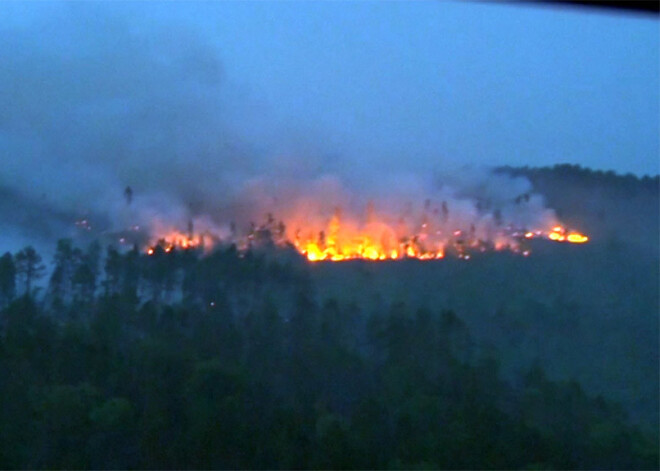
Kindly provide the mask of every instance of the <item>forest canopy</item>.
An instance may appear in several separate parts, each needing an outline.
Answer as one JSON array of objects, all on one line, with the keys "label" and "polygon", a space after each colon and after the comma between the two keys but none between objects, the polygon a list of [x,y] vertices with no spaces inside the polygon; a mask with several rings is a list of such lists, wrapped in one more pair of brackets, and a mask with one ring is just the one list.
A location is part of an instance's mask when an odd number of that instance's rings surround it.
[{"label": "forest canopy", "polygon": [[[309,264],[293,251],[240,251],[229,245],[206,255],[195,249],[155,250],[153,254],[92,244],[80,246],[70,239],[58,240],[53,260],[44,260],[33,247],[0,256],[0,449],[1,468],[100,468],[186,469],[253,468],[649,469],[658,467],[657,402],[658,256],[635,256],[646,242],[642,236],[630,242],[614,232],[583,247],[539,245],[528,258],[505,253],[486,254],[471,260],[368,262]],[[658,197],[655,185],[640,180],[623,192],[637,192],[636,204]],[[615,225],[618,208],[597,218],[604,230]],[[558,175],[541,171],[528,177],[540,186]],[[578,219],[585,207],[557,205],[559,211]],[[642,226],[657,216],[646,211],[636,217]],[[566,184],[561,194],[576,189]],[[564,169],[577,176],[581,169]]]}]

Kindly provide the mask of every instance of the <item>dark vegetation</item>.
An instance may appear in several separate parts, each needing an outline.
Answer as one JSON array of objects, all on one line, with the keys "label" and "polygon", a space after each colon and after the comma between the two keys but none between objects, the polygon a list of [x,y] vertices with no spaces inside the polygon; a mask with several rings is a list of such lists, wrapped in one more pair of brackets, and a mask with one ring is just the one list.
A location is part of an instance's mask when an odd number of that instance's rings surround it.
[{"label": "dark vegetation", "polygon": [[518,168],[502,167],[496,171],[513,176],[522,176],[530,180],[536,192],[545,196],[548,206],[555,209],[561,221],[572,227],[588,231],[596,241],[610,245],[625,244],[636,250],[637,257],[658,258],[660,246],[659,239],[660,211],[660,175],[638,178],[631,174],[622,176],[610,171],[595,171],[576,165],[563,164],[552,167],[534,168]]},{"label": "dark vegetation", "polygon": [[[657,469],[658,465],[658,258],[643,253],[644,243],[614,234],[581,247],[539,243],[530,259],[497,252],[467,261],[318,264],[310,266],[288,251],[240,253],[228,246],[206,257],[194,251],[157,251],[151,257],[136,250],[123,253],[94,244],[83,250],[68,240],[59,241],[49,276],[39,255],[30,248],[0,257],[0,467],[9,468],[337,468]],[[648,187],[650,205],[657,196],[657,183]],[[563,193],[575,189],[566,183]]]}]

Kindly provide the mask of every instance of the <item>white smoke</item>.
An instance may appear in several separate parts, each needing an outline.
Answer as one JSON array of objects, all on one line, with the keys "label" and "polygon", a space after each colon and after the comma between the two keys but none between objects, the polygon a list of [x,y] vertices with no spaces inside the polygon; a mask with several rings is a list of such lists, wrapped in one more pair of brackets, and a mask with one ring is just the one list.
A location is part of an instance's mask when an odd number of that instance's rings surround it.
[{"label": "white smoke", "polygon": [[[200,31],[164,21],[146,21],[118,5],[67,3],[48,6],[49,14],[32,16],[25,24],[0,24],[0,88],[6,92],[0,95],[0,190],[11,195],[11,205],[0,206],[4,214],[0,221],[1,242],[17,237],[52,238],[75,235],[74,221],[85,218],[94,234],[111,234],[139,227],[143,234],[176,227],[184,232],[191,219],[196,229],[226,235],[232,222],[244,231],[252,222],[259,224],[269,213],[284,220],[292,231],[295,226],[324,227],[338,207],[354,220],[364,220],[369,204],[377,214],[390,220],[399,217],[419,218],[428,199],[436,210],[444,201],[450,209],[450,223],[463,227],[475,224],[486,227],[496,208],[506,222],[521,226],[534,225],[553,218],[536,194],[523,204],[514,204],[515,198],[530,191],[529,182],[471,169],[437,171],[448,166],[440,159],[426,170],[406,173],[406,155],[397,168],[382,171],[378,156],[346,156],[328,142],[322,131],[295,131],[279,123],[273,112],[240,89],[225,71],[218,46]],[[129,205],[123,194],[128,185],[135,195]],[[489,203],[491,211],[479,211],[478,201]]]}]

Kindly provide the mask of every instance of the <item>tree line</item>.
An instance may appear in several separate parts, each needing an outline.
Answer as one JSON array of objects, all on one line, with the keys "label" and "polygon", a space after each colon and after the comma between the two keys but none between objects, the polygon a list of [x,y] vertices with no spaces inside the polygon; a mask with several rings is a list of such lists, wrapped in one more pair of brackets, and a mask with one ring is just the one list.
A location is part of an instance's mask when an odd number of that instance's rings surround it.
[{"label": "tree line", "polygon": [[109,247],[104,256],[98,243],[81,250],[69,240],[60,240],[47,281],[41,289],[36,282],[46,275],[45,264],[32,248],[0,257],[0,453],[1,468],[195,468],[200,469],[241,468],[355,468],[550,469],[554,468],[637,469],[658,467],[658,441],[629,424],[620,406],[586,394],[577,382],[550,381],[537,363],[515,382],[504,381],[499,373],[497,354],[479,347],[458,314],[442,309],[413,308],[395,301],[367,313],[345,298],[320,299],[303,262],[287,254],[273,255],[224,247],[206,256],[197,251],[156,248],[152,255]]}]

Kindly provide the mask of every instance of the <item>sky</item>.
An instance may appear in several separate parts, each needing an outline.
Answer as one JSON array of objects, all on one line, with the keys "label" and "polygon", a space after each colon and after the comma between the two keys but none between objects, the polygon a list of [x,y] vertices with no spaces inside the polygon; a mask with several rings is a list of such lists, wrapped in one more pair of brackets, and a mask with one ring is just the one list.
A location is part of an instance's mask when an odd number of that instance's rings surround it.
[{"label": "sky", "polygon": [[384,162],[416,161],[453,164],[457,162],[542,166],[566,161],[596,168],[641,174],[658,172],[659,90],[658,21],[653,18],[582,9],[428,1],[424,2],[321,2],[309,5],[291,2],[211,4],[217,15],[209,15],[209,21],[215,26],[228,72],[246,84],[265,102],[277,109],[289,122],[304,126],[308,121],[332,133],[347,154],[367,155]]},{"label": "sky", "polygon": [[[215,3],[189,6],[186,16],[193,24],[203,16],[216,37],[227,72],[290,123],[303,129],[308,122],[332,134],[341,152],[368,156],[388,162],[410,161],[463,162],[493,165],[548,165],[563,162],[638,174],[658,174],[659,140],[659,34],[657,18],[597,10],[429,1],[425,2],[260,2]],[[163,10],[177,10],[180,5],[174,3]]]},{"label": "sky", "polygon": [[[134,186],[141,210],[178,217],[185,211],[202,212],[209,200],[232,202],[234,212],[239,200],[245,206],[268,190],[304,192],[309,181],[322,193],[336,185],[378,191],[416,187],[419,175],[457,172],[465,166],[543,166],[566,163],[639,175],[659,174],[659,24],[656,17],[599,10],[474,2],[308,2],[151,1],[136,2],[0,2],[0,189],[5,203],[0,203],[0,238],[20,238],[20,230],[6,228],[20,216],[41,209],[68,224],[73,216],[90,212],[117,219],[125,185]],[[136,215],[124,215],[119,226]]]}]

